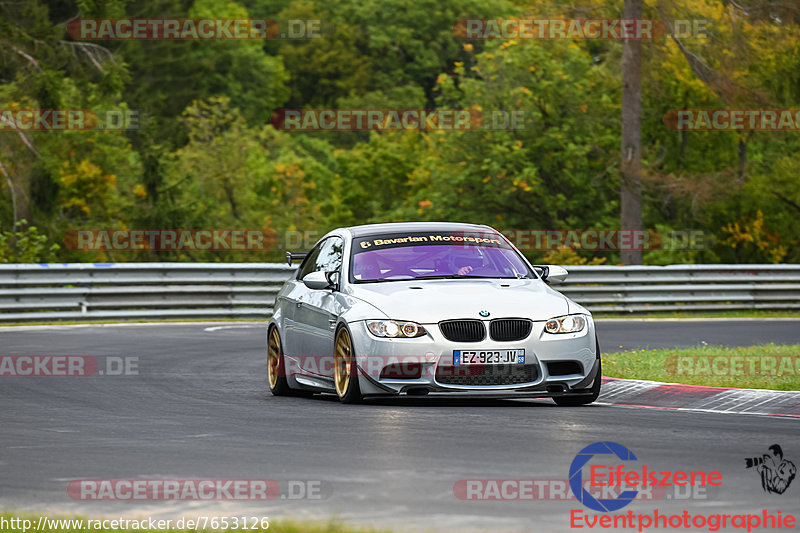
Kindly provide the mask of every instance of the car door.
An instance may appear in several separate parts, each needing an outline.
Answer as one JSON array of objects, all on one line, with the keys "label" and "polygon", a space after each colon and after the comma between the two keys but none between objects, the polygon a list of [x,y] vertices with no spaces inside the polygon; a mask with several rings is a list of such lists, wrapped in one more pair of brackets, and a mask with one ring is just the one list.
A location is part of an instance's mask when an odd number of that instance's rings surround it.
[{"label": "car door", "polygon": [[[332,375],[332,361],[327,361],[332,355],[336,322],[343,309],[340,293],[331,289],[319,290],[313,290],[307,289],[295,310],[295,321],[298,331],[302,331],[301,345],[305,351],[305,355],[313,356],[318,362],[316,366],[322,376]],[[344,242],[342,238],[337,236],[331,236],[320,243],[319,254],[315,257],[313,269],[309,264],[309,270],[301,275],[314,271],[335,272],[335,276],[341,276]]]},{"label": "car door", "polygon": [[302,316],[298,318],[298,313],[303,302],[311,291],[302,283],[302,278],[309,273],[315,271],[322,242],[319,242],[310,252],[300,266],[294,280],[290,281],[290,286],[283,297],[282,307],[284,314],[284,354],[291,356],[300,356],[308,354],[305,338],[307,334],[306,328],[302,321]]}]

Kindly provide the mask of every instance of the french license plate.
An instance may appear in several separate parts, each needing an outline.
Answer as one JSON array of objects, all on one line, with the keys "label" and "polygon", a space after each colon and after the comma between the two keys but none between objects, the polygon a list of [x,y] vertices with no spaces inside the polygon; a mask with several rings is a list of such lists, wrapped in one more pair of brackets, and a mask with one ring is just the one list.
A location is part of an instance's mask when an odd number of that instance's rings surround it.
[{"label": "french license plate", "polygon": [[492,364],[525,364],[525,349],[507,349],[505,350],[453,350],[453,365]]}]

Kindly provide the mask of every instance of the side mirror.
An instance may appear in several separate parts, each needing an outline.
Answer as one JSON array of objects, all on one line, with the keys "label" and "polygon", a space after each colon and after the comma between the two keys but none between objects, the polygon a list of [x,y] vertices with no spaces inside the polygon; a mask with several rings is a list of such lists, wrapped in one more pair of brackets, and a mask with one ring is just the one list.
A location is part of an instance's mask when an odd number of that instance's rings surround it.
[{"label": "side mirror", "polygon": [[534,265],[533,268],[534,270],[540,278],[544,281],[547,279],[549,272],[549,267],[546,265]]},{"label": "side mirror", "polygon": [[556,265],[536,265],[534,268],[541,277],[543,281],[560,283],[564,281],[568,274],[568,271],[563,267]]},{"label": "side mirror", "polygon": [[302,280],[305,286],[314,290],[323,290],[335,288],[335,284],[330,280],[331,273],[320,271],[308,273]]}]

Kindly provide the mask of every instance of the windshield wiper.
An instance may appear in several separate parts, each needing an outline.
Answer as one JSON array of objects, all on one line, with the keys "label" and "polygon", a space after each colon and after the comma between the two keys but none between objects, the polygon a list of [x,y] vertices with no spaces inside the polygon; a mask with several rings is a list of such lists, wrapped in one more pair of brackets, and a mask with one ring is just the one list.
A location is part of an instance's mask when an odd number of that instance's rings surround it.
[{"label": "windshield wiper", "polygon": [[421,280],[444,279],[513,279],[506,276],[483,276],[464,274],[466,275],[454,274],[447,275],[442,275],[424,276],[420,276],[413,279],[416,280]]}]

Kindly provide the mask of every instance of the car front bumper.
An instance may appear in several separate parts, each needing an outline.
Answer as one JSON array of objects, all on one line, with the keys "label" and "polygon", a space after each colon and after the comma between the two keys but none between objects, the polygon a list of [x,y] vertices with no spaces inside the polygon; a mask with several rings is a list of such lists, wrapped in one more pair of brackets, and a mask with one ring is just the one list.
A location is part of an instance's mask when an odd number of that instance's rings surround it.
[{"label": "car front bumper", "polygon": [[[598,351],[593,321],[589,318],[583,331],[571,334],[549,334],[544,331],[544,321],[533,322],[531,334],[522,341],[499,342],[489,339],[479,342],[457,343],[445,339],[437,324],[423,324],[428,334],[414,339],[380,338],[369,333],[364,320],[348,324],[359,369],[359,384],[364,395],[378,395],[442,393],[470,393],[486,396],[508,397],[537,396],[549,397],[583,391],[592,385],[597,372]],[[453,350],[503,350],[507,349],[525,349],[525,363],[518,365],[501,365],[507,368],[499,369],[492,365],[467,368],[462,365],[453,366]],[[381,374],[389,364],[401,370],[387,375]],[[563,366],[552,363],[570,363],[565,374]],[[475,378],[463,376],[468,369]]]}]

